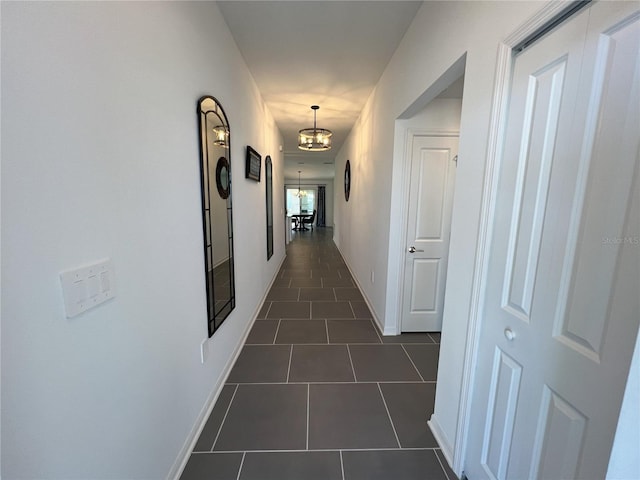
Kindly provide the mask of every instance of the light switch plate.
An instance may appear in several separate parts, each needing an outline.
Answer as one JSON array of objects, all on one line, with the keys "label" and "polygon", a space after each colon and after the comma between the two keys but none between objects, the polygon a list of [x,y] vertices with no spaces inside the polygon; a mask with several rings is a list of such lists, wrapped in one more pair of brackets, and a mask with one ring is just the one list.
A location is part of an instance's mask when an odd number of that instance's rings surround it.
[{"label": "light switch plate", "polygon": [[97,263],[80,267],[60,273],[61,282],[65,306],[66,316],[71,318],[112,298],[115,296],[115,281],[111,259],[106,259]]}]

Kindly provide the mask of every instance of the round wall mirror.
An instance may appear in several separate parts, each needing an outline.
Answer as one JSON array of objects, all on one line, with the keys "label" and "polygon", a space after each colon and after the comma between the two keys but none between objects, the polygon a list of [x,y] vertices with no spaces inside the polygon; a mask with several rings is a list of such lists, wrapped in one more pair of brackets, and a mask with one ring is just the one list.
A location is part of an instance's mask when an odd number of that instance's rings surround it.
[{"label": "round wall mirror", "polygon": [[350,194],[351,178],[351,173],[350,162],[348,159],[346,162],[344,176],[344,185],[345,201],[349,201]]},{"label": "round wall mirror", "polygon": [[228,160],[224,157],[219,157],[216,168],[216,183],[217,189],[219,194],[222,199],[228,199],[230,191],[229,174],[229,164]]}]

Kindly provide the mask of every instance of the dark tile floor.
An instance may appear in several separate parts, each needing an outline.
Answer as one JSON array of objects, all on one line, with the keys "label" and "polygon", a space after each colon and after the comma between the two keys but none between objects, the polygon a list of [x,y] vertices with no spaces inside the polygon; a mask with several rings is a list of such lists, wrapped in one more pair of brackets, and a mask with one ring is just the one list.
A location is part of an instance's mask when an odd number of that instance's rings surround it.
[{"label": "dark tile floor", "polygon": [[433,410],[440,334],[406,334],[395,337],[382,337],[363,298],[333,242],[331,229],[316,228],[312,231],[296,233],[287,250],[287,256],[256,321],[204,428],[182,475],[181,480],[314,480],[374,480],[455,479],[426,424]]}]

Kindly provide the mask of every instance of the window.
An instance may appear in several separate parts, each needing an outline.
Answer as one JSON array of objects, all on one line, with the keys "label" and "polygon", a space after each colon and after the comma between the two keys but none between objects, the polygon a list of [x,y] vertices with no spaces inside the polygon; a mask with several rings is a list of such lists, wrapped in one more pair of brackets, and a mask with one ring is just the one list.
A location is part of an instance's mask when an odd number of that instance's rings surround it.
[{"label": "window", "polygon": [[301,196],[298,196],[298,188],[287,188],[286,193],[286,197],[287,215],[303,214],[306,213],[312,214],[315,208],[315,199],[316,193],[315,189],[311,190],[300,190]]}]

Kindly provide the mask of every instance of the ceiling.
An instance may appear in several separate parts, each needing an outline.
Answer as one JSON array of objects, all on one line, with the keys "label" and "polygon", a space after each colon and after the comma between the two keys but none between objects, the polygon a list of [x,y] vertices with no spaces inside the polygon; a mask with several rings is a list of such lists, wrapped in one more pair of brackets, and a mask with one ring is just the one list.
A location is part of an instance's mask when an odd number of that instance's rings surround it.
[{"label": "ceiling", "polygon": [[[300,169],[302,179],[308,178],[329,179],[334,177],[334,157],[351,130],[363,107],[423,1],[255,1],[235,0],[218,2],[220,9],[269,109],[273,115],[284,138],[285,178],[297,178]],[[313,112],[310,105],[320,105],[317,115],[317,127],[333,130],[333,148],[327,152],[305,152],[297,148],[297,130],[313,126]]]}]

